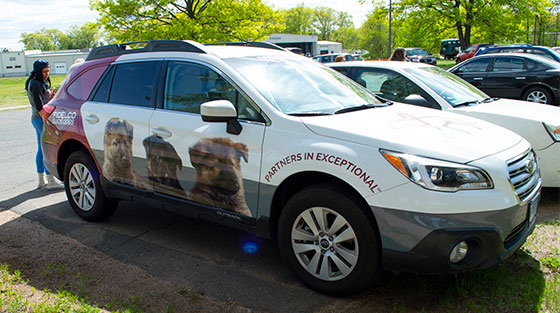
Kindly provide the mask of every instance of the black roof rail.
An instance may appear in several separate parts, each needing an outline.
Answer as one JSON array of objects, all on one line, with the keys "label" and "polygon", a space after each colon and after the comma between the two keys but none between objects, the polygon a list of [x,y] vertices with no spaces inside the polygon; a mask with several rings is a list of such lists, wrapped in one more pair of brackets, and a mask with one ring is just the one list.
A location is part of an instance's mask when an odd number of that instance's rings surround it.
[{"label": "black roof rail", "polygon": [[[199,53],[207,53],[201,48],[204,46],[192,41],[168,40],[151,40],[149,41],[140,41],[109,45],[93,48],[87,56],[86,61],[108,57],[132,53],[146,52],[167,51],[192,52]],[[136,45],[140,45],[144,44],[143,48],[130,48],[130,46]]]},{"label": "black roof rail", "polygon": [[266,42],[245,41],[247,42],[228,42],[210,43],[204,44],[207,46],[216,46],[220,45],[229,46],[242,46],[255,47],[272,49],[279,50],[287,51],[287,50],[275,44],[267,42]]}]

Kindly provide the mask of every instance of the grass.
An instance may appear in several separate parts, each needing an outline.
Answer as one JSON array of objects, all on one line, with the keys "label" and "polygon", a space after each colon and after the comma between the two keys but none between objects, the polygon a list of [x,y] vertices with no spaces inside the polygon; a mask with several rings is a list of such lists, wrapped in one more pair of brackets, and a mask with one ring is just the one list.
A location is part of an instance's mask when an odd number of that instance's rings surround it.
[{"label": "grass", "polygon": [[[10,77],[6,78],[0,78],[0,108],[4,107],[19,106],[29,106],[29,101],[24,87],[25,81],[28,77]],[[66,75],[51,75],[51,82],[54,87],[58,90],[61,83],[64,79]]]}]

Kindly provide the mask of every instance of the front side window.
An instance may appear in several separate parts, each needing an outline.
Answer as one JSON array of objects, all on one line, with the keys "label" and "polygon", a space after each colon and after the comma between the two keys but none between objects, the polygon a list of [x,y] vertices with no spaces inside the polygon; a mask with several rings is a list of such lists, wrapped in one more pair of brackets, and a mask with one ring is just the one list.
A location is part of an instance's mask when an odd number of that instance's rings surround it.
[{"label": "front side window", "polygon": [[457,70],[461,73],[466,73],[485,72],[487,69],[491,59],[489,58],[483,58],[485,59],[473,60],[473,61],[466,64]]},{"label": "front side window", "polygon": [[109,103],[121,104],[145,107],[151,107],[155,81],[157,72],[158,62],[151,61],[147,62],[135,62],[118,64],[115,70],[109,98]]},{"label": "front side window", "polygon": [[519,58],[505,57],[497,57],[494,63],[492,71],[495,72],[515,72],[522,71],[525,69],[525,65],[524,60]]},{"label": "front side window", "polygon": [[185,62],[173,61],[168,64],[163,104],[166,110],[185,112],[189,113],[200,114],[200,105],[205,102],[216,100],[228,100],[237,108],[239,119],[264,122],[264,120],[257,109],[233,86],[223,77],[213,70],[203,65]]},{"label": "front side window", "polygon": [[410,95],[420,95],[420,91],[417,86],[400,74],[388,71],[365,69],[360,69],[357,73],[357,81],[365,83],[365,87],[369,90],[377,94],[386,99],[399,102],[403,102],[404,99]]}]

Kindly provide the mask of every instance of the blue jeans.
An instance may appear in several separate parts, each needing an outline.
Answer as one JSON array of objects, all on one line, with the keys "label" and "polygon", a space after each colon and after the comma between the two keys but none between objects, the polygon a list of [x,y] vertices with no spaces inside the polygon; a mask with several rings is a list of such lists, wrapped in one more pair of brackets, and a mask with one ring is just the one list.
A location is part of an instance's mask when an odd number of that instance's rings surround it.
[{"label": "blue jeans", "polygon": [[32,120],[32,124],[35,129],[36,133],[37,140],[38,146],[38,150],[36,156],[36,162],[37,172],[41,173],[45,172],[48,176],[49,172],[45,169],[43,162],[43,156],[40,141],[41,143],[41,136],[43,129],[43,122],[42,118],[39,117]]}]

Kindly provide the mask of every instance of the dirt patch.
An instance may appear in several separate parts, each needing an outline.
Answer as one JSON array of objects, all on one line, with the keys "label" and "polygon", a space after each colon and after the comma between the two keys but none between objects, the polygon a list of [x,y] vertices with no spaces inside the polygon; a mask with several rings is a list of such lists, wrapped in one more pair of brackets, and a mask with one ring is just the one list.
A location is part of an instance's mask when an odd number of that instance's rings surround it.
[{"label": "dirt patch", "polygon": [[[80,297],[87,303],[94,306],[111,310],[125,310],[151,312],[248,312],[247,308],[231,303],[218,302],[206,296],[190,291],[186,286],[178,286],[150,275],[140,268],[122,263],[76,241],[55,233],[26,218],[18,218],[6,223],[0,227],[0,263],[8,264],[10,268],[20,270],[24,278],[29,281],[28,285],[38,290],[56,290],[63,289]],[[39,301],[42,297],[29,297],[30,301]]]}]

